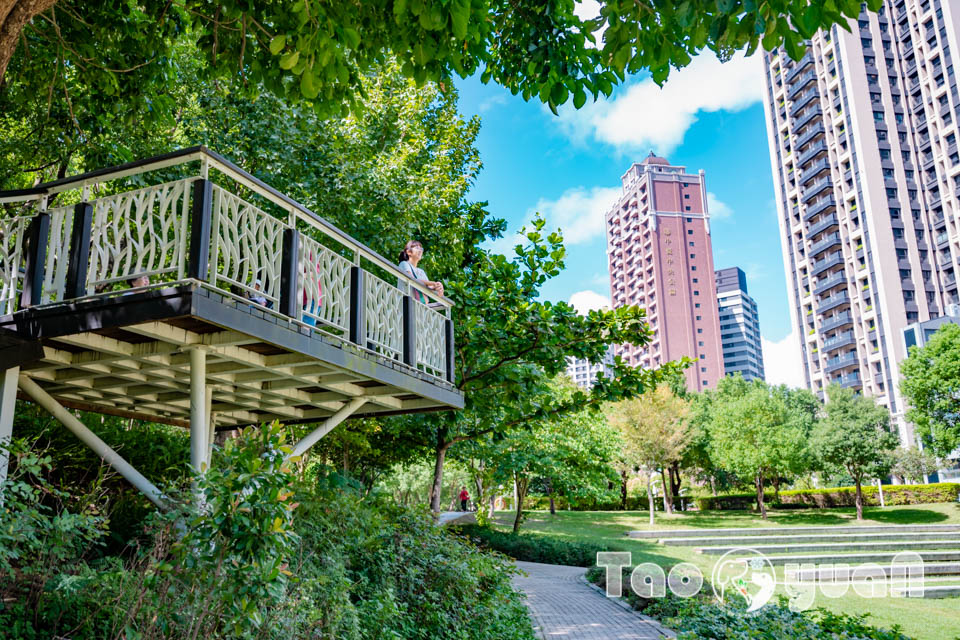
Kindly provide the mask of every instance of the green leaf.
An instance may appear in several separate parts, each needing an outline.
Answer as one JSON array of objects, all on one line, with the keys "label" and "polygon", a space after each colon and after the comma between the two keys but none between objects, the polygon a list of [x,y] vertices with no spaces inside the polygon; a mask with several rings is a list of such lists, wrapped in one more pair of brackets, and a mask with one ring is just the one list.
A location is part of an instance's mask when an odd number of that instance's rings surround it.
[{"label": "green leaf", "polygon": [[578,85],[574,93],[574,97],[573,102],[575,108],[579,109],[585,105],[586,99],[586,94],[582,86]]},{"label": "green leaf", "polygon": [[269,47],[270,52],[274,55],[278,55],[284,48],[286,44],[286,36],[281,34],[276,36],[272,38],[270,42]]},{"label": "green leaf", "polygon": [[282,69],[286,70],[290,69],[296,65],[299,59],[299,51],[293,51],[288,53],[281,57],[279,65]]}]

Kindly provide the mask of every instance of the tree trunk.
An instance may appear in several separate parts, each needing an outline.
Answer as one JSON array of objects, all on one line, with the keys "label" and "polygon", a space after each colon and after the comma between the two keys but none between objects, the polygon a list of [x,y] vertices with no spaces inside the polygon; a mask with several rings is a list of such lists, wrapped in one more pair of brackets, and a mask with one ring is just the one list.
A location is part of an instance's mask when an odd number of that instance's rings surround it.
[{"label": "tree trunk", "polygon": [[666,515],[672,515],[673,511],[672,496],[670,492],[671,483],[667,476],[668,471],[666,467],[661,470],[661,478],[663,483],[664,493],[663,500],[664,498],[664,510]]},{"label": "tree trunk", "polygon": [[647,474],[647,492],[648,496],[649,518],[649,522],[652,528],[654,524],[654,518],[655,506],[652,488],[653,474],[649,472]]},{"label": "tree trunk", "polygon": [[764,498],[764,483],[763,474],[762,472],[757,475],[755,479],[757,495],[757,500],[758,510],[760,511],[762,519],[767,520],[767,513]]},{"label": "tree trunk", "polygon": [[439,513],[442,490],[443,468],[446,451],[449,447],[451,443],[444,443],[442,434],[438,434],[438,441],[435,453],[435,465],[433,483],[430,490],[430,508],[435,513]]},{"label": "tree trunk", "polygon": [[773,484],[775,492],[775,502],[780,503],[780,487],[781,479],[778,474],[773,480]]},{"label": "tree trunk", "polygon": [[719,494],[717,494],[716,479],[712,473],[709,478],[711,489],[712,496],[715,497]]},{"label": "tree trunk", "polygon": [[491,520],[495,516],[496,499],[496,495],[492,490],[489,497],[488,515]]},{"label": "tree trunk", "polygon": [[552,487],[552,482],[549,478],[546,481],[546,489],[549,500],[549,510],[551,515],[556,515],[555,502],[554,497],[554,493]]},{"label": "tree trunk", "polygon": [[0,0],[0,86],[2,86],[6,70],[17,47],[23,27],[39,14],[49,9],[55,4],[56,0]]},{"label": "tree trunk", "polygon": [[628,494],[628,489],[627,485],[628,481],[628,474],[626,470],[621,470],[621,505],[620,507],[623,511],[627,510]]},{"label": "tree trunk", "polygon": [[856,494],[856,499],[855,497],[857,520],[859,521],[863,521],[863,504],[862,483],[862,479],[860,476],[856,476],[855,480]]},{"label": "tree trunk", "polygon": [[[681,485],[681,480],[679,462],[675,461],[671,466],[668,473],[671,483],[671,494],[672,498],[679,498]],[[678,500],[679,510],[682,511],[682,500]]]},{"label": "tree trunk", "polygon": [[517,493],[517,501],[515,519],[513,525],[513,533],[518,534],[522,518],[523,508],[523,503],[527,493],[528,485],[528,479],[514,474],[514,480]]}]

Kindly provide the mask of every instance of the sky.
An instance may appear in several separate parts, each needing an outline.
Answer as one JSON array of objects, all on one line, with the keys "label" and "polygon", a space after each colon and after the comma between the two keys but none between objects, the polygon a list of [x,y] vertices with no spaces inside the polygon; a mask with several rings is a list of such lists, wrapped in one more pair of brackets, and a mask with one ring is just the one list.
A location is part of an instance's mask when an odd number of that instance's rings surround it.
[{"label": "sky", "polygon": [[544,299],[571,301],[580,311],[609,304],[610,291],[603,216],[620,194],[620,176],[652,151],[693,172],[705,170],[715,269],[738,266],[747,274],[749,292],[758,304],[767,381],[799,386],[803,384],[798,342],[791,325],[763,109],[761,99],[763,91],[762,62],[758,56],[721,63],[708,52],[681,70],[674,70],[662,89],[646,77],[631,78],[610,97],[575,110],[568,103],[557,117],[538,101],[528,102],[493,83],[484,86],[476,76],[458,83],[462,113],[480,116],[482,125],[477,143],[484,166],[469,197],[488,202],[491,214],[508,220],[508,235],[494,247],[510,256],[516,233],[537,211],[545,217],[548,229],[563,231],[567,253],[566,270],[543,288]]}]

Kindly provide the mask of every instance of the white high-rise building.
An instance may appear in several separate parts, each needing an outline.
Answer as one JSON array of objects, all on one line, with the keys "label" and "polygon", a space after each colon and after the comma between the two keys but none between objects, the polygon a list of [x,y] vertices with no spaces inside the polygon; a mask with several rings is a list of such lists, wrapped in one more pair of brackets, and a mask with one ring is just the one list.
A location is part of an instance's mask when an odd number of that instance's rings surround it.
[{"label": "white high-rise building", "polygon": [[596,380],[598,373],[603,372],[604,376],[611,379],[613,375],[614,354],[612,348],[608,348],[605,357],[601,363],[592,364],[587,360],[567,356],[567,375],[579,386],[585,388],[592,387]]},{"label": "white high-rise building", "polygon": [[958,235],[958,190],[960,171],[956,120],[960,118],[960,103],[956,75],[960,62],[960,2],[944,0],[887,0],[879,13],[861,12],[850,33],[838,27],[815,34],[803,59],[794,63],[783,51],[764,54],[766,91],[765,105],[783,251],[793,322],[800,336],[804,372],[810,389],[820,393],[832,381],[876,397],[892,411],[904,443],[912,440],[899,390],[899,364],[906,356],[900,334],[907,325],[942,315],[945,304],[957,303]]}]

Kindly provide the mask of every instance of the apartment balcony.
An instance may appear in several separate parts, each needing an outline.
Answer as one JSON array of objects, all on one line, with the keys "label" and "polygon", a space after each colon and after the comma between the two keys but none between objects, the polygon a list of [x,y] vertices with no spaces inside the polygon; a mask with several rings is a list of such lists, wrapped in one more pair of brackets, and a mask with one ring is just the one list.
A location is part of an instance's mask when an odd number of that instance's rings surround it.
[{"label": "apartment balcony", "polygon": [[830,227],[838,225],[838,218],[835,213],[831,213],[812,225],[807,230],[808,237],[814,237],[823,231],[829,229]]},{"label": "apartment balcony", "polygon": [[937,249],[941,249],[941,248],[949,243],[949,232],[944,232],[939,234],[935,238],[935,242]]},{"label": "apartment balcony", "polygon": [[839,264],[843,264],[844,260],[842,253],[838,251],[834,254],[832,254],[819,261],[811,263],[810,275],[817,276],[833,266]]},{"label": "apartment balcony", "polygon": [[825,141],[821,140],[812,144],[809,148],[802,152],[798,157],[798,165],[802,167],[822,153],[826,153],[827,149],[827,145]]},{"label": "apartment balcony", "polygon": [[824,158],[819,160],[800,172],[801,180],[803,182],[807,182],[815,177],[825,171],[829,171],[830,167],[830,163],[828,158]]},{"label": "apartment balcony", "polygon": [[787,93],[787,97],[792,100],[794,96],[799,95],[803,89],[811,83],[816,81],[816,72],[812,70],[801,75],[793,82],[791,87]]},{"label": "apartment balcony", "polygon": [[[453,303],[403,274],[389,261],[304,207],[205,147],[195,147],[141,161],[67,178],[19,192],[0,192],[0,201],[35,201],[40,211],[32,216],[3,219],[0,252],[3,292],[0,334],[23,344],[4,354],[8,367],[21,366],[21,375],[65,407],[183,426],[197,426],[196,415],[215,415],[217,428],[269,422],[319,422],[336,415],[381,415],[463,407],[463,394],[453,385]],[[45,209],[43,203],[56,194],[71,204]],[[208,400],[206,414],[191,410],[197,395]]]},{"label": "apartment balcony", "polygon": [[853,330],[849,330],[824,341],[822,350],[825,352],[831,351],[856,342],[855,334]]},{"label": "apartment balcony", "polygon": [[829,373],[849,367],[859,365],[859,359],[857,353],[854,351],[825,361],[823,369],[825,373]]},{"label": "apartment balcony", "polygon": [[810,220],[815,216],[828,209],[836,207],[836,200],[833,195],[829,195],[819,200],[807,205],[806,211],[803,217],[805,222]]},{"label": "apartment balcony", "polygon": [[796,98],[793,102],[789,112],[790,117],[796,117],[803,109],[807,105],[814,99],[818,97],[819,93],[815,87],[814,89],[805,93]]},{"label": "apartment balcony", "polygon": [[862,381],[860,377],[859,371],[852,372],[834,379],[834,382],[838,383],[842,387],[846,388],[855,387],[862,387]]},{"label": "apartment balcony", "polygon": [[828,298],[821,300],[816,309],[816,314],[822,314],[832,310],[842,305],[849,305],[851,301],[849,294],[845,291],[842,291]]},{"label": "apartment balcony", "polygon": [[839,232],[836,232],[817,242],[810,247],[808,254],[812,260],[825,250],[834,246],[839,246],[841,243],[841,238]]},{"label": "apartment balcony", "polygon": [[809,142],[814,139],[825,134],[825,129],[822,122],[818,122],[810,127],[810,129],[798,137],[794,145],[794,148],[802,148]]},{"label": "apartment balcony", "polygon": [[799,130],[816,117],[822,117],[823,113],[822,108],[818,105],[812,109],[803,114],[793,122],[793,127],[795,130]]},{"label": "apartment balcony", "polygon": [[832,178],[828,176],[807,187],[802,188],[800,194],[802,203],[806,204],[820,194],[828,190],[832,190],[833,186]]},{"label": "apartment balcony", "polygon": [[814,295],[819,295],[839,285],[847,285],[847,277],[845,271],[840,270],[834,274],[828,276],[817,283],[813,291]]},{"label": "apartment balcony", "polygon": [[804,70],[813,64],[813,60],[812,56],[808,51],[801,60],[797,62],[793,69],[790,70],[786,75],[786,81],[789,83],[793,83],[794,79]]},{"label": "apartment balcony", "polygon": [[823,332],[827,332],[834,329],[853,324],[853,315],[848,311],[823,320],[819,329]]}]

